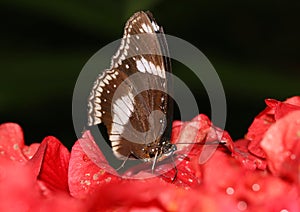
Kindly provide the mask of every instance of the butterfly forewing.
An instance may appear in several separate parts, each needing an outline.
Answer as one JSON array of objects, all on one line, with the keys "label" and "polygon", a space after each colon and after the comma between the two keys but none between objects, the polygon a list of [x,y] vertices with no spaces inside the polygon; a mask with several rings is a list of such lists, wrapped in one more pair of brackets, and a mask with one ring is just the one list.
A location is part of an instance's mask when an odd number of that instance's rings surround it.
[{"label": "butterfly forewing", "polygon": [[168,142],[171,123],[172,109],[172,102],[168,95],[170,83],[168,81],[166,72],[170,72],[171,70],[168,54],[167,44],[161,26],[160,28],[152,17],[150,13],[138,12],[129,19],[124,30],[124,35],[120,47],[114,56],[112,57],[111,68],[100,75],[94,84],[89,98],[88,125],[96,125],[102,123],[106,126],[113,150],[114,154],[120,159],[124,159],[132,157],[145,160],[149,160],[157,154],[163,154],[162,145]]}]

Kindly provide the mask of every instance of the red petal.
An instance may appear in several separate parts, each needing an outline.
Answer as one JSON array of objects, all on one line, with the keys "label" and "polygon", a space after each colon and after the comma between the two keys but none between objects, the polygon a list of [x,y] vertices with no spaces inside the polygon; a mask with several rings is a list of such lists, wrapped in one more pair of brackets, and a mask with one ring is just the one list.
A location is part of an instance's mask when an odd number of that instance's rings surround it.
[{"label": "red petal", "polygon": [[[170,169],[170,166],[174,166],[176,164],[169,163],[170,164],[161,165],[155,168],[155,173],[159,173],[158,177],[162,179],[179,187],[182,187],[188,189],[197,187],[201,184],[201,180],[202,174],[200,169],[199,168],[198,160],[193,157],[192,158],[188,157],[183,158],[180,156],[178,156],[175,163],[176,163],[177,175],[175,169]],[[167,172],[163,171],[165,170],[170,170]]]},{"label": "red petal", "polygon": [[264,152],[260,146],[260,143],[265,133],[269,128],[269,127],[282,117],[291,112],[296,110],[300,110],[300,99],[299,95],[294,97],[290,98],[283,102],[277,101],[279,100],[270,99],[266,99],[265,101],[267,105],[266,109],[259,114],[254,120],[250,127],[249,126],[248,132],[245,138],[251,141],[248,147],[250,152],[258,156],[258,157],[265,158],[266,156]]},{"label": "red petal", "polygon": [[69,162],[70,154],[68,150],[59,140],[51,136],[47,136],[43,141],[41,145],[47,142],[47,146],[42,165],[40,173],[38,179],[44,182],[49,189],[56,191],[58,190],[68,192],[69,194],[68,185],[68,166]]},{"label": "red petal", "polygon": [[189,154],[189,153],[195,144],[199,146],[204,144],[206,141],[206,139],[211,127],[211,123],[207,116],[200,114],[190,121],[186,122],[178,123],[177,121],[174,126],[173,124],[172,134],[172,143],[176,143],[177,149],[176,153],[181,154]]},{"label": "red petal", "polygon": [[234,147],[235,151],[231,155],[239,161],[240,161],[243,166],[248,169],[251,170],[259,169],[264,170],[266,169],[267,164],[265,160],[258,157],[249,152],[248,148],[249,140],[245,139],[241,139],[235,142],[234,143]]},{"label": "red petal", "polygon": [[[295,188],[295,187],[279,178],[274,177],[265,171],[251,171],[246,169],[233,158],[229,157],[223,152],[217,150],[213,156],[206,164],[202,165],[204,188],[201,189],[215,196],[218,202],[227,199],[234,202],[229,205],[227,200],[226,209],[232,211],[246,210],[253,211],[279,211],[284,208],[289,209],[297,204],[299,197]],[[284,198],[288,195],[290,199]]]},{"label": "red petal", "polygon": [[227,188],[231,186],[232,187],[237,183],[237,179],[241,178],[242,173],[241,172],[242,168],[239,162],[234,159],[227,154],[221,151],[216,151],[214,154],[207,163],[203,164],[202,166],[203,176],[203,180],[204,186],[206,186],[210,191],[215,192],[222,192],[226,191]]},{"label": "red petal", "polygon": [[273,174],[281,176],[286,177],[292,180],[296,183],[299,183],[300,169],[299,170],[300,158],[300,111],[291,112],[279,120],[267,131],[265,136],[261,143],[261,147],[263,148],[267,155],[268,165]]},{"label": "red petal", "polygon": [[[126,181],[122,183],[113,183],[109,186],[105,186],[98,191],[91,201],[91,206],[87,209],[90,211],[204,211],[207,202],[212,203],[209,199],[204,197],[200,192],[194,191],[187,191],[183,189],[179,189],[172,185],[164,183],[161,180],[153,179],[146,182],[140,181]],[[208,208],[215,208],[215,206],[211,206]]]},{"label": "red petal", "polygon": [[[93,193],[102,186],[115,181],[119,181],[120,178],[114,169],[107,163],[105,158],[94,141],[89,131],[86,131],[83,135],[83,137],[76,142],[72,149],[71,154],[69,168],[69,187],[71,195],[78,198],[85,198],[89,194]],[[83,147],[85,150],[84,152]],[[91,156],[91,158],[88,157]]]},{"label": "red petal", "polygon": [[300,110],[300,106],[292,105],[293,104],[283,103],[279,102],[276,108],[275,117],[276,120],[278,120],[283,117],[289,113],[293,111]]},{"label": "red petal", "polygon": [[289,98],[285,101],[286,103],[298,106],[300,106],[300,96],[295,96],[290,98]]},{"label": "red petal", "polygon": [[247,140],[251,141],[249,144],[248,148],[250,152],[259,157],[264,158],[265,158],[265,154],[263,150],[261,149],[260,144],[261,140],[263,137],[265,133],[274,122],[275,124],[274,112],[273,108],[267,107],[266,109],[261,112],[258,116],[256,116],[253,122],[249,128],[248,127],[248,132],[245,137]]},{"label": "red petal", "polygon": [[26,163],[26,167],[27,165],[31,170],[31,172],[36,180],[40,172],[42,165],[42,163],[44,159],[44,157],[48,143],[46,142],[44,142],[40,144],[38,149],[31,159]]},{"label": "red petal", "polygon": [[36,178],[32,176],[32,173],[30,167],[26,166],[16,163],[11,162],[6,164],[3,163],[3,159],[0,159],[0,203],[0,211],[43,211],[47,212],[56,211],[85,211],[85,208],[82,202],[70,197],[69,195],[58,193],[54,195],[45,197],[42,193],[36,181]]},{"label": "red petal", "polygon": [[171,142],[174,143],[177,141],[180,135],[180,132],[182,128],[182,126],[184,123],[185,122],[177,121],[173,121],[172,125],[172,129]]},{"label": "red petal", "polygon": [[27,158],[23,155],[22,150],[24,146],[24,142],[23,133],[21,128],[19,125],[12,123],[8,123],[0,125],[0,155],[5,157],[11,160],[21,162],[23,163],[27,161]]},{"label": "red petal", "polygon": [[297,210],[293,210],[298,203],[298,210],[299,208],[299,196],[297,193],[297,189],[292,185],[277,177],[272,176],[270,173],[257,171],[258,172],[244,172],[244,180],[239,183],[240,185],[235,188],[239,188],[236,193],[236,196],[246,201],[249,209],[253,209],[255,211],[280,211],[285,208],[288,211],[299,211]]},{"label": "red petal", "polygon": [[[175,169],[172,169],[166,173],[162,174],[162,178],[169,182],[173,182],[175,184],[186,188],[199,186],[201,179],[202,174],[200,169],[200,165],[206,162],[211,157],[218,147],[227,146],[228,150],[234,153],[233,142],[230,136],[227,132],[220,129],[216,127],[213,127],[208,117],[204,115],[200,114],[191,121],[187,122],[174,122],[173,127],[172,138],[177,147],[176,155],[179,155],[176,160],[177,176],[175,180],[173,181],[175,174]],[[156,168],[156,172],[162,172],[166,169],[164,166],[160,166]],[[222,142],[223,144],[219,146],[218,142]]]},{"label": "red petal", "polygon": [[37,151],[40,145],[40,143],[34,143],[29,146],[25,146],[22,150],[22,151],[24,155],[28,160],[32,158]]},{"label": "red petal", "polygon": [[171,139],[172,143],[176,143],[180,149],[184,147],[180,147],[181,145],[185,146],[185,144],[189,145],[191,144],[203,142],[211,126],[211,123],[208,117],[202,114],[200,114],[194,118],[190,121],[186,122],[174,121],[173,124],[172,133],[172,137]]}]

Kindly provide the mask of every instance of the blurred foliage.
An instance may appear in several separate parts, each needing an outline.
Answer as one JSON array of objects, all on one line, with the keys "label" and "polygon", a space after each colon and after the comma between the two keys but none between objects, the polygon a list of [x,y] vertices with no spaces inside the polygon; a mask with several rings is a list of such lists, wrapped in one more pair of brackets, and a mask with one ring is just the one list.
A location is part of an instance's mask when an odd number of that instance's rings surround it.
[{"label": "blurred foliage", "polygon": [[[299,13],[300,6],[299,2],[267,1],[228,1],[224,2],[212,1],[148,1],[76,1],[64,0],[58,1],[6,0],[0,2],[2,24],[0,38],[1,45],[0,112],[0,122],[18,122],[24,129],[27,142],[41,141],[45,135],[55,135],[70,147],[76,139],[72,124],[71,109],[72,93],[77,77],[85,63],[93,54],[103,46],[119,38],[123,33],[124,22],[137,10],[148,10],[152,12],[159,24],[163,25],[166,33],[179,37],[188,41],[199,48],[209,59],[216,69],[223,83],[228,103],[228,118],[226,128],[235,139],[243,136],[255,115],[263,109],[265,98],[274,98],[283,100],[288,97],[300,94],[299,52],[300,48]],[[189,76],[182,66],[175,63],[173,67],[174,73],[184,79],[197,96],[201,112],[209,114],[209,103],[204,90],[193,77]]]}]

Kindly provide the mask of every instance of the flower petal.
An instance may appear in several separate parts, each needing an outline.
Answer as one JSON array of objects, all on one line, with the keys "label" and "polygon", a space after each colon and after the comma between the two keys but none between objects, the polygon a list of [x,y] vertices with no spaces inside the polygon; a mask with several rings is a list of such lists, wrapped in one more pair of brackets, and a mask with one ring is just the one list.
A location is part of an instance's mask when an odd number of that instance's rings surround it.
[{"label": "flower petal", "polygon": [[300,161],[300,111],[294,111],[285,116],[279,120],[267,131],[265,136],[261,143],[261,146],[267,155],[268,166],[274,175],[285,177],[291,180],[296,183],[299,183],[300,171],[299,167]]},{"label": "flower petal", "polygon": [[22,152],[24,155],[28,160],[32,158],[37,151],[40,145],[40,143],[34,143],[29,146],[24,146],[24,149],[23,147]]},{"label": "flower petal", "polygon": [[[158,179],[151,179],[146,182],[140,181],[126,181],[119,183],[113,183],[102,188],[96,193],[91,200],[91,204],[88,210],[91,211],[204,211],[206,206],[211,205],[205,203],[214,203],[214,201],[210,200],[199,192],[190,190],[188,191],[183,189],[177,188],[173,185],[164,183],[164,182]],[[208,208],[216,209],[215,203]]]},{"label": "flower petal", "polygon": [[24,141],[23,132],[20,126],[14,123],[8,123],[0,125],[0,156],[6,157],[7,158],[13,161],[24,163],[28,160],[27,159],[24,155],[23,156],[22,149],[24,146]]},{"label": "flower petal", "polygon": [[248,148],[249,140],[245,139],[241,139],[234,142],[235,151],[232,154],[232,156],[240,162],[246,168],[250,170],[260,169],[265,171],[267,164],[265,160],[258,157],[250,152],[249,152]]},{"label": "flower petal", "polygon": [[[69,176],[68,180],[70,192],[71,195],[77,198],[86,198],[88,195],[93,193],[102,186],[109,183],[120,180],[120,178],[115,170],[107,164],[106,160],[96,144],[93,139],[93,138],[88,130],[83,134],[82,138],[77,141],[72,148],[68,172]],[[84,145],[85,150],[86,151],[82,150]],[[87,156],[91,154],[91,158]]]},{"label": "flower petal", "polygon": [[245,138],[251,141],[248,147],[250,152],[258,156],[258,157],[265,158],[266,156],[260,145],[261,140],[262,140],[265,133],[269,128],[272,124],[273,124],[278,120],[289,113],[296,110],[300,110],[300,99],[299,95],[294,97],[290,98],[283,102],[281,102],[277,100],[271,99],[267,99],[265,100],[267,107],[257,116],[255,118],[253,122],[249,128]]},{"label": "flower petal", "polygon": [[[82,201],[77,200],[71,197],[67,194],[59,193],[55,193],[55,195],[47,196],[46,197],[42,194],[41,190],[36,181],[36,177],[33,177],[32,172],[29,166],[24,166],[23,164],[15,163],[11,161],[1,157],[0,162],[0,206],[0,211],[43,211],[47,212],[56,211],[60,212],[67,211],[85,211],[85,206]],[[5,162],[2,160],[8,160]]]},{"label": "flower petal", "polygon": [[68,184],[68,166],[69,162],[70,154],[68,150],[59,140],[52,136],[48,136],[43,140],[42,145],[47,142],[47,146],[40,172],[38,178],[40,180],[44,182],[47,187],[51,190],[58,191],[56,190],[63,191],[69,193]]}]

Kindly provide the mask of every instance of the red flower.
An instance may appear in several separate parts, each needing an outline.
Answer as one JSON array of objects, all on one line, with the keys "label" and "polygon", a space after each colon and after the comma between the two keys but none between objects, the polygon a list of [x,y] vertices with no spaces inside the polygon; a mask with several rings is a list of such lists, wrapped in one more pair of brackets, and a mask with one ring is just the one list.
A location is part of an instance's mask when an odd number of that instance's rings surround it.
[{"label": "red flower", "polygon": [[[233,142],[230,136],[227,132],[215,127],[205,115],[199,115],[190,121],[186,122],[175,121],[173,125],[172,138],[178,149],[173,155],[174,162],[168,160],[157,163],[153,175],[150,164],[144,164],[132,167],[123,174],[119,174],[111,167],[98,147],[89,131],[85,132],[82,137],[74,144],[71,153],[54,137],[48,136],[39,144],[25,145],[21,128],[15,124],[4,124],[0,126],[0,211],[12,210],[17,211],[114,211],[253,211],[300,211],[299,186],[300,142],[300,97],[294,97],[283,103],[275,100],[266,100],[268,107],[256,117],[247,134],[246,138]],[[259,150],[253,148],[259,145],[263,148]],[[268,163],[269,170],[265,168]]]},{"label": "red flower", "polygon": [[300,96],[296,96],[291,98],[290,98],[283,102],[278,101],[273,99],[269,99],[265,100],[267,106],[254,120],[250,127],[249,126],[248,132],[245,137],[247,140],[251,141],[249,144],[248,148],[250,152],[259,157],[264,158],[266,157],[265,152],[261,149],[260,144],[260,143],[263,138],[265,133],[269,128],[274,123],[281,118],[286,115],[290,112],[296,110],[300,110]]},{"label": "red flower", "polygon": [[59,140],[52,136],[48,136],[42,141],[41,146],[45,145],[46,149],[43,156],[43,162],[41,166],[40,172],[38,176],[38,180],[42,181],[46,186],[48,188],[53,191],[60,191],[69,192],[68,185],[68,169],[70,154],[68,150]]},{"label": "red flower", "polygon": [[287,178],[291,180],[299,186],[300,178],[300,110],[291,112],[279,120],[273,125],[269,128],[264,137],[261,143],[261,146],[266,153],[268,161],[268,166],[271,171],[275,176],[279,176]]},{"label": "red flower", "polygon": [[72,149],[70,160],[69,169],[69,176],[68,181],[70,188],[70,194],[77,198],[85,198],[89,194],[93,193],[104,184],[108,184],[114,182],[119,182],[120,178],[115,170],[111,167],[109,165],[99,148],[94,141],[89,131],[86,131],[83,135],[81,139],[76,142]]},{"label": "red flower", "polygon": [[33,144],[29,146],[24,145],[23,134],[21,128],[15,124],[9,123],[0,125],[0,144],[1,148],[0,161],[0,211],[63,211],[67,210],[76,211],[83,211],[83,203],[70,197],[67,192],[57,191],[62,190],[66,191],[65,186],[65,182],[66,175],[61,174],[65,172],[59,170],[63,169],[60,161],[61,155],[61,150],[65,148],[58,140],[52,137],[48,137],[40,144]]},{"label": "red flower", "polygon": [[203,184],[206,191],[212,195],[216,195],[219,200],[227,199],[228,202],[225,203],[223,211],[242,211],[246,210],[253,211],[280,211],[281,209],[285,209],[289,211],[296,211],[300,209],[298,199],[299,201],[299,195],[296,188],[292,185],[279,178],[273,176],[266,171],[250,170],[243,166],[237,161],[223,152],[217,151],[207,163],[203,165]]},{"label": "red flower", "polygon": [[248,148],[250,141],[246,139],[240,139],[234,142],[234,151],[232,154],[232,156],[236,158],[237,160],[241,162],[242,165],[246,168],[250,170],[260,169],[261,170],[265,170],[267,165],[266,161],[263,159],[251,153]]},{"label": "red flower", "polygon": [[40,144],[36,143],[33,144],[29,146],[24,145],[24,140],[22,130],[19,125],[12,123],[6,123],[8,124],[4,124],[0,125],[0,156],[4,157],[12,161],[15,161],[21,163],[26,163],[29,159],[33,157],[33,156],[37,150]]}]

